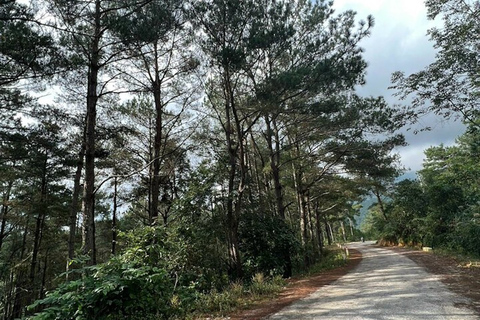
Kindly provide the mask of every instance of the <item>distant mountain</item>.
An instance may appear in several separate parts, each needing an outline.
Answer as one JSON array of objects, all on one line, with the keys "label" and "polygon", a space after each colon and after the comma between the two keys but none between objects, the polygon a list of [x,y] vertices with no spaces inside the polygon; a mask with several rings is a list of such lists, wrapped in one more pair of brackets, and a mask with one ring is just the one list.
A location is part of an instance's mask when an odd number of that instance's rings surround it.
[{"label": "distant mountain", "polygon": [[[360,215],[356,217],[356,226],[358,229],[365,218],[369,207],[373,205],[373,204],[377,202],[377,199],[372,195],[370,195],[365,198],[363,202],[361,203],[362,207],[360,210]],[[410,171],[406,173],[397,178],[396,181],[397,182],[408,179],[413,180],[417,179],[417,173],[413,171]]]},{"label": "distant mountain", "polygon": [[369,196],[361,203],[362,207],[360,210],[360,215],[356,217],[356,226],[358,229],[365,218],[367,214],[368,208],[375,203],[376,203],[376,199],[373,196]]}]

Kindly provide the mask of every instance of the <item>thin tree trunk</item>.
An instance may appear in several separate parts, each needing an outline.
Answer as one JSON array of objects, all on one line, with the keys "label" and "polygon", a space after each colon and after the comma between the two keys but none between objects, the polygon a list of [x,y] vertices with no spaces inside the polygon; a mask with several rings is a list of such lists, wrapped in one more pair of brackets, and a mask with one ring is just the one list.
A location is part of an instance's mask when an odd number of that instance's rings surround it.
[{"label": "thin tree trunk", "polygon": [[318,204],[317,204],[315,209],[316,217],[316,231],[318,242],[318,248],[320,255],[321,258],[323,254],[323,234],[321,224],[321,217],[320,210],[318,210]]},{"label": "thin tree trunk", "polygon": [[335,235],[333,231],[332,225],[329,221],[327,224],[328,224],[328,229],[329,227],[330,234],[332,238],[332,240],[335,244],[336,240]]},{"label": "thin tree trunk", "polygon": [[112,244],[111,251],[112,255],[115,255],[116,253],[117,232],[117,196],[118,192],[117,187],[117,177],[115,177],[114,180],[114,192],[113,203],[112,224]]},{"label": "thin tree trunk", "polygon": [[[278,128],[274,119],[270,119],[268,115],[265,115],[265,120],[267,132],[265,134],[267,145],[269,152],[270,167],[272,174],[272,178],[274,186],[276,213],[285,222],[285,209],[283,193],[283,187],[281,182],[280,163],[280,142]],[[285,248],[285,251],[282,253],[284,262],[284,271],[283,278],[289,278],[292,274],[292,265],[290,248]],[[275,147],[272,137],[274,137],[275,141]]]},{"label": "thin tree trunk", "polygon": [[382,215],[386,221],[388,220],[385,209],[383,201],[381,197],[380,192],[376,186],[375,187],[373,192],[377,199],[377,201],[379,205],[380,210]]},{"label": "thin tree trunk", "polygon": [[40,249],[41,239],[46,217],[47,207],[47,177],[46,179],[47,169],[48,155],[45,153],[45,157],[42,170],[42,176],[41,189],[40,202],[37,208],[38,214],[36,220],[36,225],[34,234],[33,245],[32,257],[30,266],[29,281],[29,292],[27,300],[27,304],[30,304],[35,298],[35,294],[36,290],[35,285],[36,278],[35,278],[37,271],[38,257]]},{"label": "thin tree trunk", "polygon": [[158,220],[159,212],[160,181],[160,175],[162,139],[163,139],[162,134],[163,125],[162,121],[163,113],[163,107],[161,99],[161,85],[158,73],[157,71],[155,80],[153,84],[154,88],[153,92],[154,96],[154,100],[156,113],[155,122],[154,150],[153,155],[153,171],[152,175],[151,196],[151,201],[150,216],[152,225],[156,224]]},{"label": "thin tree trunk", "polygon": [[327,219],[326,215],[324,215],[324,221],[325,229],[327,237],[327,241],[329,246],[332,245],[333,239],[331,229]]},{"label": "thin tree trunk", "polygon": [[[20,267],[13,282],[14,282],[13,297],[13,302],[12,311],[10,319],[15,319],[23,317],[23,310],[25,306],[25,294],[27,290],[26,286],[28,282],[28,274],[20,265]],[[22,243],[20,255],[20,261],[23,261],[25,257],[26,245],[28,232],[29,218],[27,218],[22,239]]]},{"label": "thin tree trunk", "polygon": [[148,202],[146,206],[146,212],[147,210],[149,220],[148,223],[151,224],[153,212],[152,211],[152,197],[153,175],[153,171],[154,173],[153,165],[153,161],[154,157],[153,152],[153,145],[154,137],[153,139],[154,134],[152,132],[153,128],[153,124],[151,118],[149,118],[149,140],[148,145],[149,151],[148,149],[149,154],[148,163],[150,163],[149,167],[148,184],[148,188],[147,186],[148,192]]},{"label": "thin tree trunk", "polygon": [[354,231],[353,222],[351,218],[349,216],[348,218],[350,229],[350,233],[353,238],[354,235]]},{"label": "thin tree trunk", "polygon": [[45,253],[45,255],[43,265],[44,265],[43,269],[41,286],[38,298],[41,299],[45,298],[46,280],[47,269],[48,263],[48,249]]},{"label": "thin tree trunk", "polygon": [[347,241],[346,237],[346,233],[344,225],[344,222],[342,221],[340,221],[340,224],[342,233],[343,241],[345,242]]},{"label": "thin tree trunk", "polygon": [[[278,130],[277,126],[273,123],[273,129],[272,126],[272,122],[274,122],[274,119],[270,120],[269,116],[264,116],[265,120],[267,132],[266,132],[265,136],[269,153],[270,167],[272,174],[272,178],[274,185],[274,189],[276,204],[276,209],[277,213],[280,218],[285,219],[285,210],[282,191],[283,187],[280,180],[280,158],[279,137]],[[272,137],[273,135],[275,138],[275,147]]]},{"label": "thin tree trunk", "polygon": [[75,244],[77,221],[77,213],[79,209],[79,197],[81,189],[80,182],[83,168],[85,153],[85,133],[82,139],[82,143],[80,151],[78,154],[77,165],[74,180],[72,199],[70,207],[69,224],[68,254],[67,271],[68,271],[69,262],[74,258],[75,252]]},{"label": "thin tree trunk", "polygon": [[7,218],[7,216],[9,208],[9,203],[11,190],[13,186],[13,181],[9,181],[7,185],[7,187],[3,195],[2,202],[2,204],[0,212],[1,216],[0,235],[0,251],[3,245],[3,241],[6,235],[5,233]]},{"label": "thin tree trunk", "polygon": [[[239,248],[239,243],[238,228],[244,188],[245,188],[245,174],[246,176],[244,161],[243,135],[238,116],[235,109],[233,89],[230,82],[230,76],[227,68],[225,78],[226,101],[225,105],[226,119],[226,124],[225,131],[227,143],[227,149],[229,156],[229,170],[228,189],[227,212],[227,222],[229,230],[230,246],[230,254],[236,278],[243,278],[243,271]],[[237,173],[237,155],[239,160],[239,180],[237,190],[235,190],[235,180]],[[236,146],[234,135],[236,129]],[[231,125],[234,121],[235,126]]]},{"label": "thin tree trunk", "polygon": [[89,265],[96,265],[95,225],[95,189],[94,185],[95,181],[95,152],[96,130],[96,109],[98,98],[97,90],[98,88],[98,75],[100,67],[100,48],[99,46],[102,34],[101,25],[101,11],[100,0],[95,0],[94,27],[94,35],[92,40],[90,60],[88,73],[87,90],[86,136],[85,143],[85,172],[84,195],[84,224],[85,240],[83,253],[90,256]]},{"label": "thin tree trunk", "polygon": [[315,249],[318,248],[318,243],[317,234],[315,228],[315,218],[312,211],[310,197],[311,196],[307,195],[307,200],[308,200],[307,204],[307,208],[309,225],[309,235],[312,246],[313,253],[315,262],[316,261],[318,261],[319,253],[320,252]]}]

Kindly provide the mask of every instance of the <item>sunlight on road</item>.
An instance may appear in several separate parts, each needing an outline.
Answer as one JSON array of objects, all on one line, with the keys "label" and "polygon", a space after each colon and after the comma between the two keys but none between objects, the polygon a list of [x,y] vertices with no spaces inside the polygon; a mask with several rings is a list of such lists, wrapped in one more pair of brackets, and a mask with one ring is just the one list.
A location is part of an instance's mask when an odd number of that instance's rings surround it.
[{"label": "sunlight on road", "polygon": [[427,319],[471,320],[480,318],[480,317],[469,309],[455,307],[467,303],[466,299],[452,293],[433,275],[429,274],[422,268],[409,259],[392,251],[374,247],[372,242],[356,242],[346,245],[350,248],[360,250],[363,256],[363,260],[357,268],[331,285],[322,288],[313,294],[297,302],[291,306],[268,318],[273,320],[302,319],[402,319],[408,320]]}]

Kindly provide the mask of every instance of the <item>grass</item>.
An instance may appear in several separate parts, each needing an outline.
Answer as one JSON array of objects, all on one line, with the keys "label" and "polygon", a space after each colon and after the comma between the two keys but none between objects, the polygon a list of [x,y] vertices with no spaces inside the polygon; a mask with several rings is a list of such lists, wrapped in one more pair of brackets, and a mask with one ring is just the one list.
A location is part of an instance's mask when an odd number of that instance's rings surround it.
[{"label": "grass", "polygon": [[304,275],[309,276],[316,274],[333,269],[341,267],[346,265],[348,260],[345,259],[344,255],[344,251],[339,248],[334,247],[327,249],[324,255],[322,261],[313,265],[309,269]]},{"label": "grass", "polygon": [[278,276],[271,278],[266,278],[263,274],[259,273],[253,276],[251,283],[245,284],[238,282],[232,283],[228,288],[221,292],[213,291],[207,294],[200,295],[195,313],[190,315],[189,319],[207,318],[212,317],[224,316],[235,311],[245,309],[255,304],[269,299],[273,299],[276,295],[282,291],[286,284],[285,280]]},{"label": "grass", "polygon": [[[273,299],[287,286],[287,281],[278,276],[273,278],[267,277],[260,273],[253,276],[251,283],[247,284],[236,282],[231,284],[228,288],[221,292],[214,291],[207,294],[202,294],[199,298],[196,312],[188,317],[188,319],[201,319],[225,316],[236,311],[247,309],[264,301]],[[296,275],[295,278],[306,278],[316,274],[340,267],[345,266],[347,262],[344,257],[343,250],[336,247],[331,247],[326,250],[321,262],[315,264],[306,271]]]},{"label": "grass", "polygon": [[458,264],[464,267],[476,267],[480,268],[480,258],[478,255],[474,255],[460,252],[456,250],[449,248],[436,248],[433,250],[433,254],[445,257],[453,258],[454,260],[458,262]]}]

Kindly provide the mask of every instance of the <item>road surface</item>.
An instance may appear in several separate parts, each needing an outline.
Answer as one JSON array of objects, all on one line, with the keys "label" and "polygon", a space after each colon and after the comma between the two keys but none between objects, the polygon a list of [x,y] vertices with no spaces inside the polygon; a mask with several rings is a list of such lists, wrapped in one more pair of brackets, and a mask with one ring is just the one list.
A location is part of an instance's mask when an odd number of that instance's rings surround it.
[{"label": "road surface", "polygon": [[363,259],[357,268],[332,284],[321,288],[311,295],[267,318],[271,320],[310,319],[374,320],[404,320],[442,319],[455,320],[467,320],[480,319],[480,315],[471,310],[464,307],[469,301],[451,292],[433,275],[428,273],[422,268],[409,259],[399,254],[389,250],[374,247],[370,241],[363,243],[353,243],[348,246],[362,252]]}]

